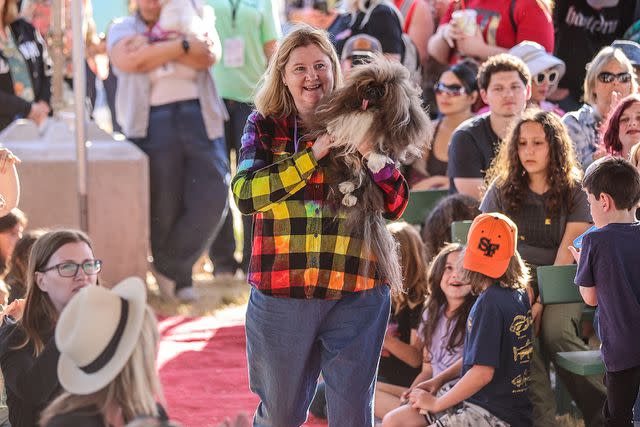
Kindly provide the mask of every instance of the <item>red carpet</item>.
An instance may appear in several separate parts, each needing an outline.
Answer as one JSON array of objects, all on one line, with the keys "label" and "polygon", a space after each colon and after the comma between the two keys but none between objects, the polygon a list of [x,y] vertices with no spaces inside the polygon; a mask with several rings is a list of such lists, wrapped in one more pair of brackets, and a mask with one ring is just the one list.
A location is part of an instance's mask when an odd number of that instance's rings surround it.
[{"label": "red carpet", "polygon": [[[231,325],[212,317],[195,318],[172,317],[159,320],[161,338],[158,365],[167,403],[167,409],[171,419],[180,423],[185,427],[201,427],[216,426],[227,417],[231,417],[240,412],[253,413],[257,404],[257,398],[248,389],[248,376],[245,347],[244,325],[239,324]],[[312,427],[325,426],[327,424],[311,418],[305,426]]]}]

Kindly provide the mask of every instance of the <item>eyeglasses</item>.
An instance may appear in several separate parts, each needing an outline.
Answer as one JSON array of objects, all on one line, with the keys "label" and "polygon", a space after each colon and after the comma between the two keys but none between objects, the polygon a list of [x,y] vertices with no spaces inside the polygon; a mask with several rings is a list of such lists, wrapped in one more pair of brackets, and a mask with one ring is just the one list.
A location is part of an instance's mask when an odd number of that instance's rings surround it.
[{"label": "eyeglasses", "polygon": [[556,71],[548,71],[546,72],[541,72],[536,75],[534,81],[537,85],[541,85],[544,84],[545,80],[549,82],[549,84],[553,84],[556,80],[558,76],[558,72]]},{"label": "eyeglasses", "polygon": [[615,79],[620,83],[627,83],[631,81],[632,77],[629,72],[625,72],[616,74],[608,72],[602,72],[597,75],[597,79],[601,82],[607,84],[612,83]]},{"label": "eyeglasses", "polygon": [[466,92],[465,88],[460,85],[447,85],[439,81],[434,87],[434,91],[437,95],[446,94],[453,96],[459,96],[465,94]]},{"label": "eyeglasses", "polygon": [[79,264],[71,262],[64,262],[39,271],[43,273],[57,268],[58,274],[62,277],[75,277],[81,267],[85,274],[90,275],[94,275],[100,272],[102,267],[102,260],[86,260]]}]

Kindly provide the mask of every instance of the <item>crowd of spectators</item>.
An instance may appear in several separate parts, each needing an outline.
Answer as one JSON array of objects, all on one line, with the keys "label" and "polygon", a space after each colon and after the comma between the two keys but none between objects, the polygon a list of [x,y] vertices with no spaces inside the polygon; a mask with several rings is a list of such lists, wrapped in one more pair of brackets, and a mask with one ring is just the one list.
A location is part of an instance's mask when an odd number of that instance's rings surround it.
[{"label": "crowd of spectators", "polygon": [[[164,298],[190,303],[198,299],[191,272],[203,252],[210,257],[215,277],[242,276],[252,285],[246,320],[250,386],[260,399],[253,425],[301,425],[310,409],[337,425],[424,426],[428,425],[555,426],[557,407],[550,381],[562,381],[588,426],[626,426],[640,418],[640,352],[629,334],[640,327],[640,265],[631,261],[639,240],[640,95],[638,91],[640,0],[355,0],[333,1],[207,0],[184,7],[198,25],[169,30],[168,2],[137,0],[128,4],[132,14],[115,19],[100,37],[91,18],[91,1],[84,1],[89,107],[95,102],[95,78],[107,91],[113,126],[149,157],[152,271]],[[0,303],[6,306],[0,332],[0,358],[9,420],[0,405],[0,425],[35,426],[170,425],[155,368],[158,332],[142,283],[129,279],[109,290],[98,286],[101,266],[87,235],[73,230],[25,231],[27,221],[3,183],[10,180],[2,165],[0,181]],[[329,203],[330,179],[323,172],[331,136],[325,133],[312,142],[304,138],[318,104],[358,67],[384,60],[401,62],[416,77],[432,120],[433,133],[423,157],[408,165],[388,164],[371,178],[385,199],[385,219],[398,220],[413,191],[448,190],[418,229],[401,221],[389,223],[388,230],[398,243],[406,293],[391,295],[383,277],[363,266],[375,265],[364,236],[344,226],[344,219]],[[51,115],[51,31],[43,1],[3,0],[0,9],[0,130],[21,117],[41,126]],[[576,282],[587,305],[599,305],[594,328],[601,345],[606,376],[577,376],[556,363],[555,353],[588,350],[590,337],[580,327],[584,304],[541,304],[535,268],[578,262]],[[451,223],[473,219],[468,245],[451,244]],[[363,140],[356,150],[366,159],[372,142]],[[234,228],[234,206],[245,216]],[[582,252],[573,243],[585,233]],[[19,161],[3,150],[0,160]],[[67,84],[74,86],[68,65]]]}]

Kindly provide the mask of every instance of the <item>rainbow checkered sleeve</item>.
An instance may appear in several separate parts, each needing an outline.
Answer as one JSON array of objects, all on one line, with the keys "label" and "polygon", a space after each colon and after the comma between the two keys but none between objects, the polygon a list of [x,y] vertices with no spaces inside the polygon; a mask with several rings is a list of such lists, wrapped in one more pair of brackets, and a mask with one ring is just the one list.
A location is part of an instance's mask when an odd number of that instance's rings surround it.
[{"label": "rainbow checkered sleeve", "polygon": [[[376,272],[375,258],[364,249],[362,241],[346,229],[344,215],[338,214],[325,202],[329,189],[324,179],[323,169],[315,159],[311,151],[312,142],[302,143],[297,152],[294,147],[294,116],[279,119],[265,118],[255,111],[249,116],[243,135],[238,170],[231,184],[237,206],[242,213],[254,215],[252,253],[248,276],[249,283],[263,293],[274,296],[299,298],[338,299],[344,294],[371,289],[382,284]],[[371,177],[383,193],[386,206],[385,219],[396,219],[401,215],[408,201],[408,186],[403,176],[393,164],[389,164]]]}]

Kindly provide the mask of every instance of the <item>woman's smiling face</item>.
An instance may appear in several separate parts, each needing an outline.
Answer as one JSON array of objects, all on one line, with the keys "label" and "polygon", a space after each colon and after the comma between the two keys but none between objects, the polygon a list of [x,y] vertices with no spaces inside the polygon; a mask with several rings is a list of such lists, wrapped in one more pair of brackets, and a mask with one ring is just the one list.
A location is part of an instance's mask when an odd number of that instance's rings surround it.
[{"label": "woman's smiling face", "polygon": [[323,96],[331,92],[334,86],[332,64],[330,58],[317,46],[312,44],[310,45],[296,48],[291,53],[284,69],[283,80],[293,98],[298,114],[302,116],[312,113]]}]

